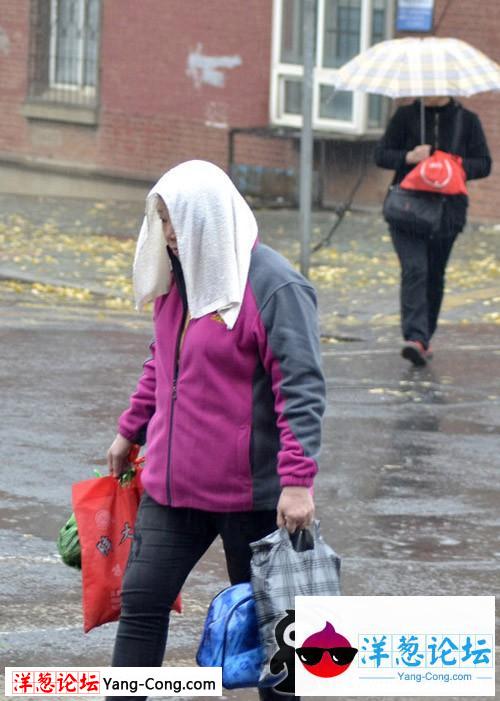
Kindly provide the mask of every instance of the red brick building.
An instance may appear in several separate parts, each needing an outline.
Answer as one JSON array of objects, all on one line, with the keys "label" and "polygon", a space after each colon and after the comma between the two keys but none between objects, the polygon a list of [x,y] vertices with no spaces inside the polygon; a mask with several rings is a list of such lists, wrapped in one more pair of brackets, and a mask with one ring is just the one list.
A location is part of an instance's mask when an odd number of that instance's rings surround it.
[{"label": "red brick building", "polygon": [[[146,186],[172,165],[190,158],[207,158],[226,168],[231,160],[235,179],[244,192],[263,195],[291,194],[298,170],[298,129],[300,124],[301,0],[15,0],[0,0],[0,189],[96,196],[143,197]],[[317,0],[317,64],[315,81],[316,189],[325,204],[344,199],[366,163],[366,173],[354,202],[359,206],[380,205],[389,175],[371,166],[372,145],[382,131],[391,105],[381,97],[344,93],[331,100],[331,78],[336,68],[373,42],[394,36],[394,0]],[[500,19],[496,0],[436,0],[434,18],[438,36],[453,36],[464,39],[500,62]],[[481,116],[494,160],[500,158],[500,94],[487,93],[462,101]],[[489,179],[471,184],[473,218],[500,220],[500,175],[495,172]],[[265,131],[252,133],[259,126]]]}]

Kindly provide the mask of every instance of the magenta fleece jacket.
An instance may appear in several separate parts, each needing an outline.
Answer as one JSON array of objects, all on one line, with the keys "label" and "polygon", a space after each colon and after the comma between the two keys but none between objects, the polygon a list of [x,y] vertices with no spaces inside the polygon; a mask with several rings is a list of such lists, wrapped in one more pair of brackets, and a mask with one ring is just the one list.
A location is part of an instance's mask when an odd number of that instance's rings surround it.
[{"label": "magenta fleece jacket", "polygon": [[248,280],[240,313],[234,329],[229,331],[217,312],[189,321],[181,346],[180,341],[187,308],[182,271],[177,260],[173,259],[175,283],[168,294],[156,299],[154,307],[155,340],[129,407],[119,419],[119,433],[129,440],[147,444],[143,484],[148,494],[159,503],[216,512],[246,511],[276,508],[281,488],[287,485],[312,486],[321,440],[321,421],[325,405],[325,384],[320,365],[319,336],[314,288],[282,256],[263,244],[257,243],[253,250]]}]

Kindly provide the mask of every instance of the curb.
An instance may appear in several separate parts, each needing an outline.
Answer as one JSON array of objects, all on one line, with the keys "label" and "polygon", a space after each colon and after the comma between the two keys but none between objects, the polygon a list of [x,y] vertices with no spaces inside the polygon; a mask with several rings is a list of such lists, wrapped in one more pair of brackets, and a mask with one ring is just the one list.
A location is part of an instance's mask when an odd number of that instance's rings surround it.
[{"label": "curb", "polygon": [[0,269],[0,280],[7,280],[31,284],[37,284],[48,285],[56,287],[61,287],[78,290],[84,290],[89,292],[93,295],[100,297],[108,297],[119,298],[125,300],[129,298],[118,293],[113,292],[103,287],[91,285],[49,277],[50,276],[37,277],[21,271],[4,267]]}]

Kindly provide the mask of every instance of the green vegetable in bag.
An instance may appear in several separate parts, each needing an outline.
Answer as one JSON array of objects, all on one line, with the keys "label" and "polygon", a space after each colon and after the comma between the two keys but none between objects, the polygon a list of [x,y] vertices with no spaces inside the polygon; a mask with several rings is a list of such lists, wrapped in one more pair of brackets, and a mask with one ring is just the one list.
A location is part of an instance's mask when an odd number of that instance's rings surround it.
[{"label": "green vegetable in bag", "polygon": [[57,547],[63,561],[67,565],[81,570],[81,550],[76,520],[73,513],[60,531],[57,542]]},{"label": "green vegetable in bag", "polygon": [[[81,549],[76,519],[73,513],[66,523],[61,529],[57,541],[57,545],[58,551],[64,563],[69,566],[81,569]],[[122,486],[124,486],[131,481],[136,471],[135,465],[140,465],[144,459],[138,459],[135,455],[134,462],[134,466],[130,468],[121,475],[119,479]],[[93,470],[97,477],[102,477],[101,473],[97,470]]]}]

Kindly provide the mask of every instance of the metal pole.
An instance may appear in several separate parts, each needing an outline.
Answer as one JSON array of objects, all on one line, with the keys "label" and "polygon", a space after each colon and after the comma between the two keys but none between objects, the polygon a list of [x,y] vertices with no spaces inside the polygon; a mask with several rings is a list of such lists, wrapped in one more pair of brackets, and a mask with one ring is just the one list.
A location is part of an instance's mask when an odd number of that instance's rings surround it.
[{"label": "metal pole", "polygon": [[300,210],[301,232],[301,259],[300,263],[301,273],[308,278],[310,251],[311,225],[312,180],[313,154],[312,111],[313,88],[315,21],[315,10],[316,0],[304,0],[303,41],[304,58],[302,92],[302,113],[303,121],[301,137],[300,164]]},{"label": "metal pole", "polygon": [[425,113],[425,108],[424,99],[422,96],[420,99],[420,141],[422,145],[426,143],[426,136]]}]

